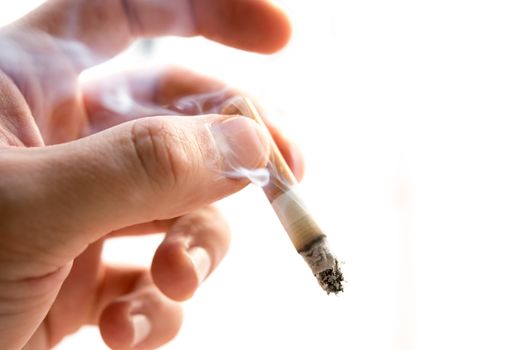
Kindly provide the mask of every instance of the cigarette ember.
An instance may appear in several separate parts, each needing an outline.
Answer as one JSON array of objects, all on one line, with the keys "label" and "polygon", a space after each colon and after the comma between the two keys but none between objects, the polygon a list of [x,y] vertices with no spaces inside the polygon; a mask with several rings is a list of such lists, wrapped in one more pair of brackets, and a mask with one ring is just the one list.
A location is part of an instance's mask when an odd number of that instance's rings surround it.
[{"label": "cigarette ember", "polygon": [[[331,251],[327,243],[326,236],[312,217],[300,196],[298,192],[297,180],[293,174],[275,143],[271,142],[270,158],[267,167],[269,174],[269,181],[263,186],[263,190],[298,253],[303,257],[325,292],[336,294],[343,291],[343,275],[338,261]],[[248,117],[255,121],[267,131],[270,141],[272,139],[257,109],[249,99],[242,97],[235,97],[228,101],[223,109],[223,114],[236,114]]]}]

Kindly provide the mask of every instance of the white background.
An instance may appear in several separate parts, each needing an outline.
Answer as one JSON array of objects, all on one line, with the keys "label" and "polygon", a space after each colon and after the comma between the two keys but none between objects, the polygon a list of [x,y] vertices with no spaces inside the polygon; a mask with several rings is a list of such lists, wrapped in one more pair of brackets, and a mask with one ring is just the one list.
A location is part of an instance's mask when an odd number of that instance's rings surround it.
[{"label": "white background", "polygon": [[[289,242],[258,188],[250,188],[220,204],[231,223],[234,237],[231,252],[222,265],[186,306],[186,321],[180,334],[166,349],[323,349],[526,349],[526,125],[526,11],[521,1],[485,0],[398,1],[281,0],[294,22],[295,34],[289,47],[275,56],[265,57],[220,47],[200,39],[163,39],[154,54],[154,60],[177,63],[220,77],[261,97],[275,113],[273,118],[303,147],[308,163],[303,189],[310,206],[325,228],[345,265],[346,292],[337,298],[324,295]],[[158,238],[146,240],[123,240],[107,245],[107,260],[148,264]],[[96,330],[88,328],[64,341],[59,349],[105,349]],[[39,2],[1,2],[0,18],[4,23]]]}]

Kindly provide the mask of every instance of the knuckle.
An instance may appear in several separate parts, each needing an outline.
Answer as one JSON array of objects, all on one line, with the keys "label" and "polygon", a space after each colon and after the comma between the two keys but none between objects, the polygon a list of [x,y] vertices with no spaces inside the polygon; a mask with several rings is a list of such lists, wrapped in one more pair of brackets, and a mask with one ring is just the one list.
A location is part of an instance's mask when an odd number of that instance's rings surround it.
[{"label": "knuckle", "polygon": [[227,222],[225,218],[222,214],[219,209],[212,205],[211,205],[202,209],[200,213],[201,220],[207,222],[209,226],[213,228],[213,230],[218,232],[222,235],[225,233],[229,233],[230,229]]},{"label": "knuckle", "polygon": [[186,182],[191,177],[197,167],[195,154],[195,142],[191,136],[181,128],[176,128],[173,123],[166,119],[156,118],[147,118],[142,120],[138,120],[134,122],[131,130],[131,139],[136,158],[146,177],[148,182],[155,187],[163,190],[169,187],[175,187]]},{"label": "knuckle", "polygon": [[179,218],[171,230],[171,232],[184,232],[194,240],[196,245],[204,246],[214,256],[219,258],[224,255],[230,243],[230,229],[226,220],[219,210],[213,206],[207,206]]}]

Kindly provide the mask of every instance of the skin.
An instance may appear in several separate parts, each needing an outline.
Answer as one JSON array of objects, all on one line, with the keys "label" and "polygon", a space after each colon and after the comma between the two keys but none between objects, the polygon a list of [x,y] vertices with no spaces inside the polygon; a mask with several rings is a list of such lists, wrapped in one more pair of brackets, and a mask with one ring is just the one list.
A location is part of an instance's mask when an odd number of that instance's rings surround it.
[{"label": "skin", "polygon": [[[136,37],[164,35],[204,36],[229,46],[262,53],[271,53],[284,46],[290,37],[290,24],[281,10],[265,0],[52,0],[24,18],[0,30],[0,43],[16,42],[0,60],[0,349],[48,349],[84,325],[98,325],[105,342],[114,349],[131,349],[135,333],[130,315],[145,315],[151,324],[151,332],[133,349],[150,349],[166,343],[176,335],[182,321],[181,301],[190,298],[202,282],[188,252],[195,247],[203,248],[211,262],[205,275],[213,271],[226,253],[230,239],[228,227],[221,215],[210,204],[245,187],[248,181],[217,176],[223,163],[216,156],[211,170],[207,157],[215,151],[207,126],[229,122],[236,127],[246,127],[244,119],[215,115],[184,117],[168,117],[150,113],[155,109],[133,108],[123,114],[112,112],[103,101],[103,90],[117,81],[125,86],[140,106],[165,106],[181,97],[222,89],[222,83],[176,67],[126,72],[81,84],[77,76],[83,69],[112,57],[130,45]],[[111,266],[101,261],[101,252],[105,240],[118,236],[151,234],[165,231],[165,239],[159,246],[149,269]],[[272,134],[297,177],[303,176],[303,162],[299,150],[274,127],[269,125]],[[269,155],[263,140],[261,147],[240,138],[245,164],[255,167],[264,165]],[[94,59],[87,61],[77,53],[62,49],[64,41],[81,44]],[[53,57],[44,66],[38,58]]]}]

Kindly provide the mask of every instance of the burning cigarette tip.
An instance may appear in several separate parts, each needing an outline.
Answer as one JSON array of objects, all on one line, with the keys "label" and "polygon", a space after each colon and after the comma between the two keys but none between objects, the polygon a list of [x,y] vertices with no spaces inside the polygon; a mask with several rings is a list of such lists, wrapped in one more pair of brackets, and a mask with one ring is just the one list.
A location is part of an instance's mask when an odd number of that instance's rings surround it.
[{"label": "burning cigarette tip", "polygon": [[338,260],[335,260],[335,264],[332,268],[325,270],[315,275],[321,287],[329,294],[334,293],[332,294],[337,294],[344,291],[343,284],[344,279],[343,274],[340,268]]},{"label": "burning cigarette tip", "polygon": [[309,266],[318,281],[319,284],[327,294],[337,294],[344,291],[343,285],[344,279],[339,262],[332,253],[328,245],[325,237],[323,236],[310,243],[307,247],[299,252]]}]

